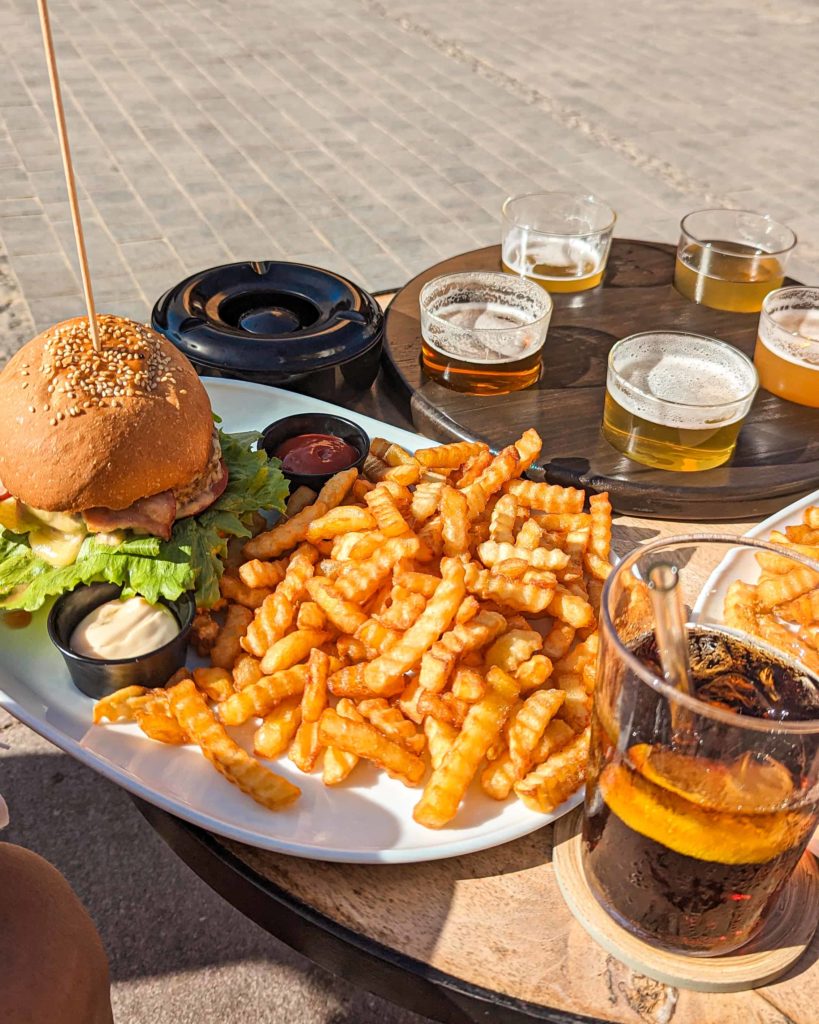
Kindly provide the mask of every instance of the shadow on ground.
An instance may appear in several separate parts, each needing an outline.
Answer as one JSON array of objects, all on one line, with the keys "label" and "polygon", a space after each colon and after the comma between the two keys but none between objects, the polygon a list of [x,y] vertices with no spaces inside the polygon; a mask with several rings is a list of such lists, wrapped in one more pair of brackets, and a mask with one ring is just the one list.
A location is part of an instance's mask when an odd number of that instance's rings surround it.
[{"label": "shadow on ground", "polygon": [[164,1022],[243,1020],[257,1024],[424,1024],[424,1019],[401,1010],[322,971],[263,931],[219,898],[172,853],[143,820],[125,792],[59,752],[16,722],[0,733],[12,749],[0,755],[0,789],[10,808],[11,824],[1,838],[39,852],[65,875],[97,923],[110,959],[117,1024],[158,1024]]}]

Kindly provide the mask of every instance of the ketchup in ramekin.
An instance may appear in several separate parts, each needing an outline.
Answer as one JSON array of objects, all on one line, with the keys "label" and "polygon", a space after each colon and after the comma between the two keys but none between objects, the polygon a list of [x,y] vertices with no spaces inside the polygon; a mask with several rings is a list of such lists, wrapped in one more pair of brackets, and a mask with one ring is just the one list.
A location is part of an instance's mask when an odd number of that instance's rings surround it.
[{"label": "ketchup in ramekin", "polygon": [[333,414],[321,412],[311,412],[292,415],[274,422],[264,429],[259,445],[270,456],[281,460],[283,472],[293,487],[305,485],[317,491],[333,474],[352,468],[360,470],[369,451],[370,439],[366,432],[355,422]]},{"label": "ketchup in ramekin", "polygon": [[311,475],[340,472],[350,467],[359,457],[359,451],[340,437],[331,434],[315,433],[295,435],[281,443],[272,454],[282,462],[282,468],[285,472],[303,475]]}]

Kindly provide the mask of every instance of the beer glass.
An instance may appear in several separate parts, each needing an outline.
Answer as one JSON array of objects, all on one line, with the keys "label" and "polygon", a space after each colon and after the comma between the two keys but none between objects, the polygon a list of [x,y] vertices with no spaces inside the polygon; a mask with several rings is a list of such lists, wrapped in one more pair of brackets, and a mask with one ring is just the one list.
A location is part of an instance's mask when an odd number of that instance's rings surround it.
[{"label": "beer glass", "polygon": [[790,229],[767,216],[747,211],[715,209],[692,212],[683,218],[675,265],[674,284],[678,291],[687,298],[715,309],[739,312],[759,312],[765,295],[782,285],[788,260],[796,242],[796,236]]},{"label": "beer glass", "polygon": [[686,472],[710,469],[727,462],[733,454],[742,423],[750,409],[759,384],[753,362],[733,346],[709,337],[674,331],[640,333],[618,341],[609,353],[602,433],[612,446],[634,461],[654,468]]},{"label": "beer glass", "polygon": [[799,287],[786,287],[768,294],[763,302],[754,357],[762,387],[786,400],[813,407],[819,407],[819,288]]},{"label": "beer glass", "polygon": [[579,195],[563,192],[543,192],[507,198],[502,207],[502,268],[508,273],[524,276],[551,292],[579,292],[600,285],[606,267],[616,215],[607,204],[591,195]]},{"label": "beer glass", "polygon": [[475,394],[502,394],[522,389],[536,382],[541,372],[541,355],[553,307],[550,296],[530,281],[496,272],[463,272],[437,277],[423,286],[420,296],[422,347],[421,356],[423,369],[432,379],[453,390]]},{"label": "beer glass", "polygon": [[[709,534],[656,541],[638,548],[616,565],[602,593],[601,632],[582,838],[583,869],[592,892],[607,913],[626,929],[658,948],[695,955],[715,955],[741,947],[755,935],[774,900],[800,860],[819,817],[819,654],[797,644],[792,633],[769,613],[755,610],[764,602],[749,584],[733,580],[756,579],[759,569],[754,556],[783,558],[782,549],[754,540]],[[690,693],[683,693],[665,679],[648,586],[652,567],[663,565],[676,573],[687,620],[685,628],[690,665]],[[795,554],[794,567],[819,566]],[[800,650],[808,661],[795,660]]]}]

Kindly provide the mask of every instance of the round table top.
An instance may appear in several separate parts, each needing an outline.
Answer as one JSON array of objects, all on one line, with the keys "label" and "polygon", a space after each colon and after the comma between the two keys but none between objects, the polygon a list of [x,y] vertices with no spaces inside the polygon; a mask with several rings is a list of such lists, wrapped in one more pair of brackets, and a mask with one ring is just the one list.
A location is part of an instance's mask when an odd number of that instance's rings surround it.
[{"label": "round table top", "polygon": [[[550,825],[528,836],[487,851],[430,863],[369,866],[311,861],[259,850],[215,836],[137,800],[141,812],[172,849],[216,891],[263,927],[328,970],[420,1014],[450,1024],[484,1021],[503,1022],[548,1021],[558,1024],[611,1021],[658,1024],[810,1024],[818,1019],[814,1003],[819,992],[819,932],[805,955],[784,978],[761,989],[731,994],[709,994],[673,988],[638,974],[598,947],[571,915],[560,894],[551,862],[553,829]],[[701,531],[703,526],[619,516],[613,531],[613,549],[620,554],[651,537]],[[383,377],[372,392],[355,404],[359,410],[407,427],[407,411]],[[741,534],[753,524],[719,522],[718,533]]]}]

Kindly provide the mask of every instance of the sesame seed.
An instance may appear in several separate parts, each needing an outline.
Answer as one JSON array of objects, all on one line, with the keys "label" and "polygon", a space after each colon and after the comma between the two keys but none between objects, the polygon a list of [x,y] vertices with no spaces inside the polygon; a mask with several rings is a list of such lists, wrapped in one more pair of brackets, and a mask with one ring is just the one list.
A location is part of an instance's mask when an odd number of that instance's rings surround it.
[{"label": "sesame seed", "polygon": [[51,426],[56,426],[57,422],[56,418],[51,417],[53,418],[50,418],[49,422]]},{"label": "sesame seed", "polygon": [[29,412],[34,413],[36,412],[36,410],[35,406],[31,405],[28,407],[29,411]]}]

